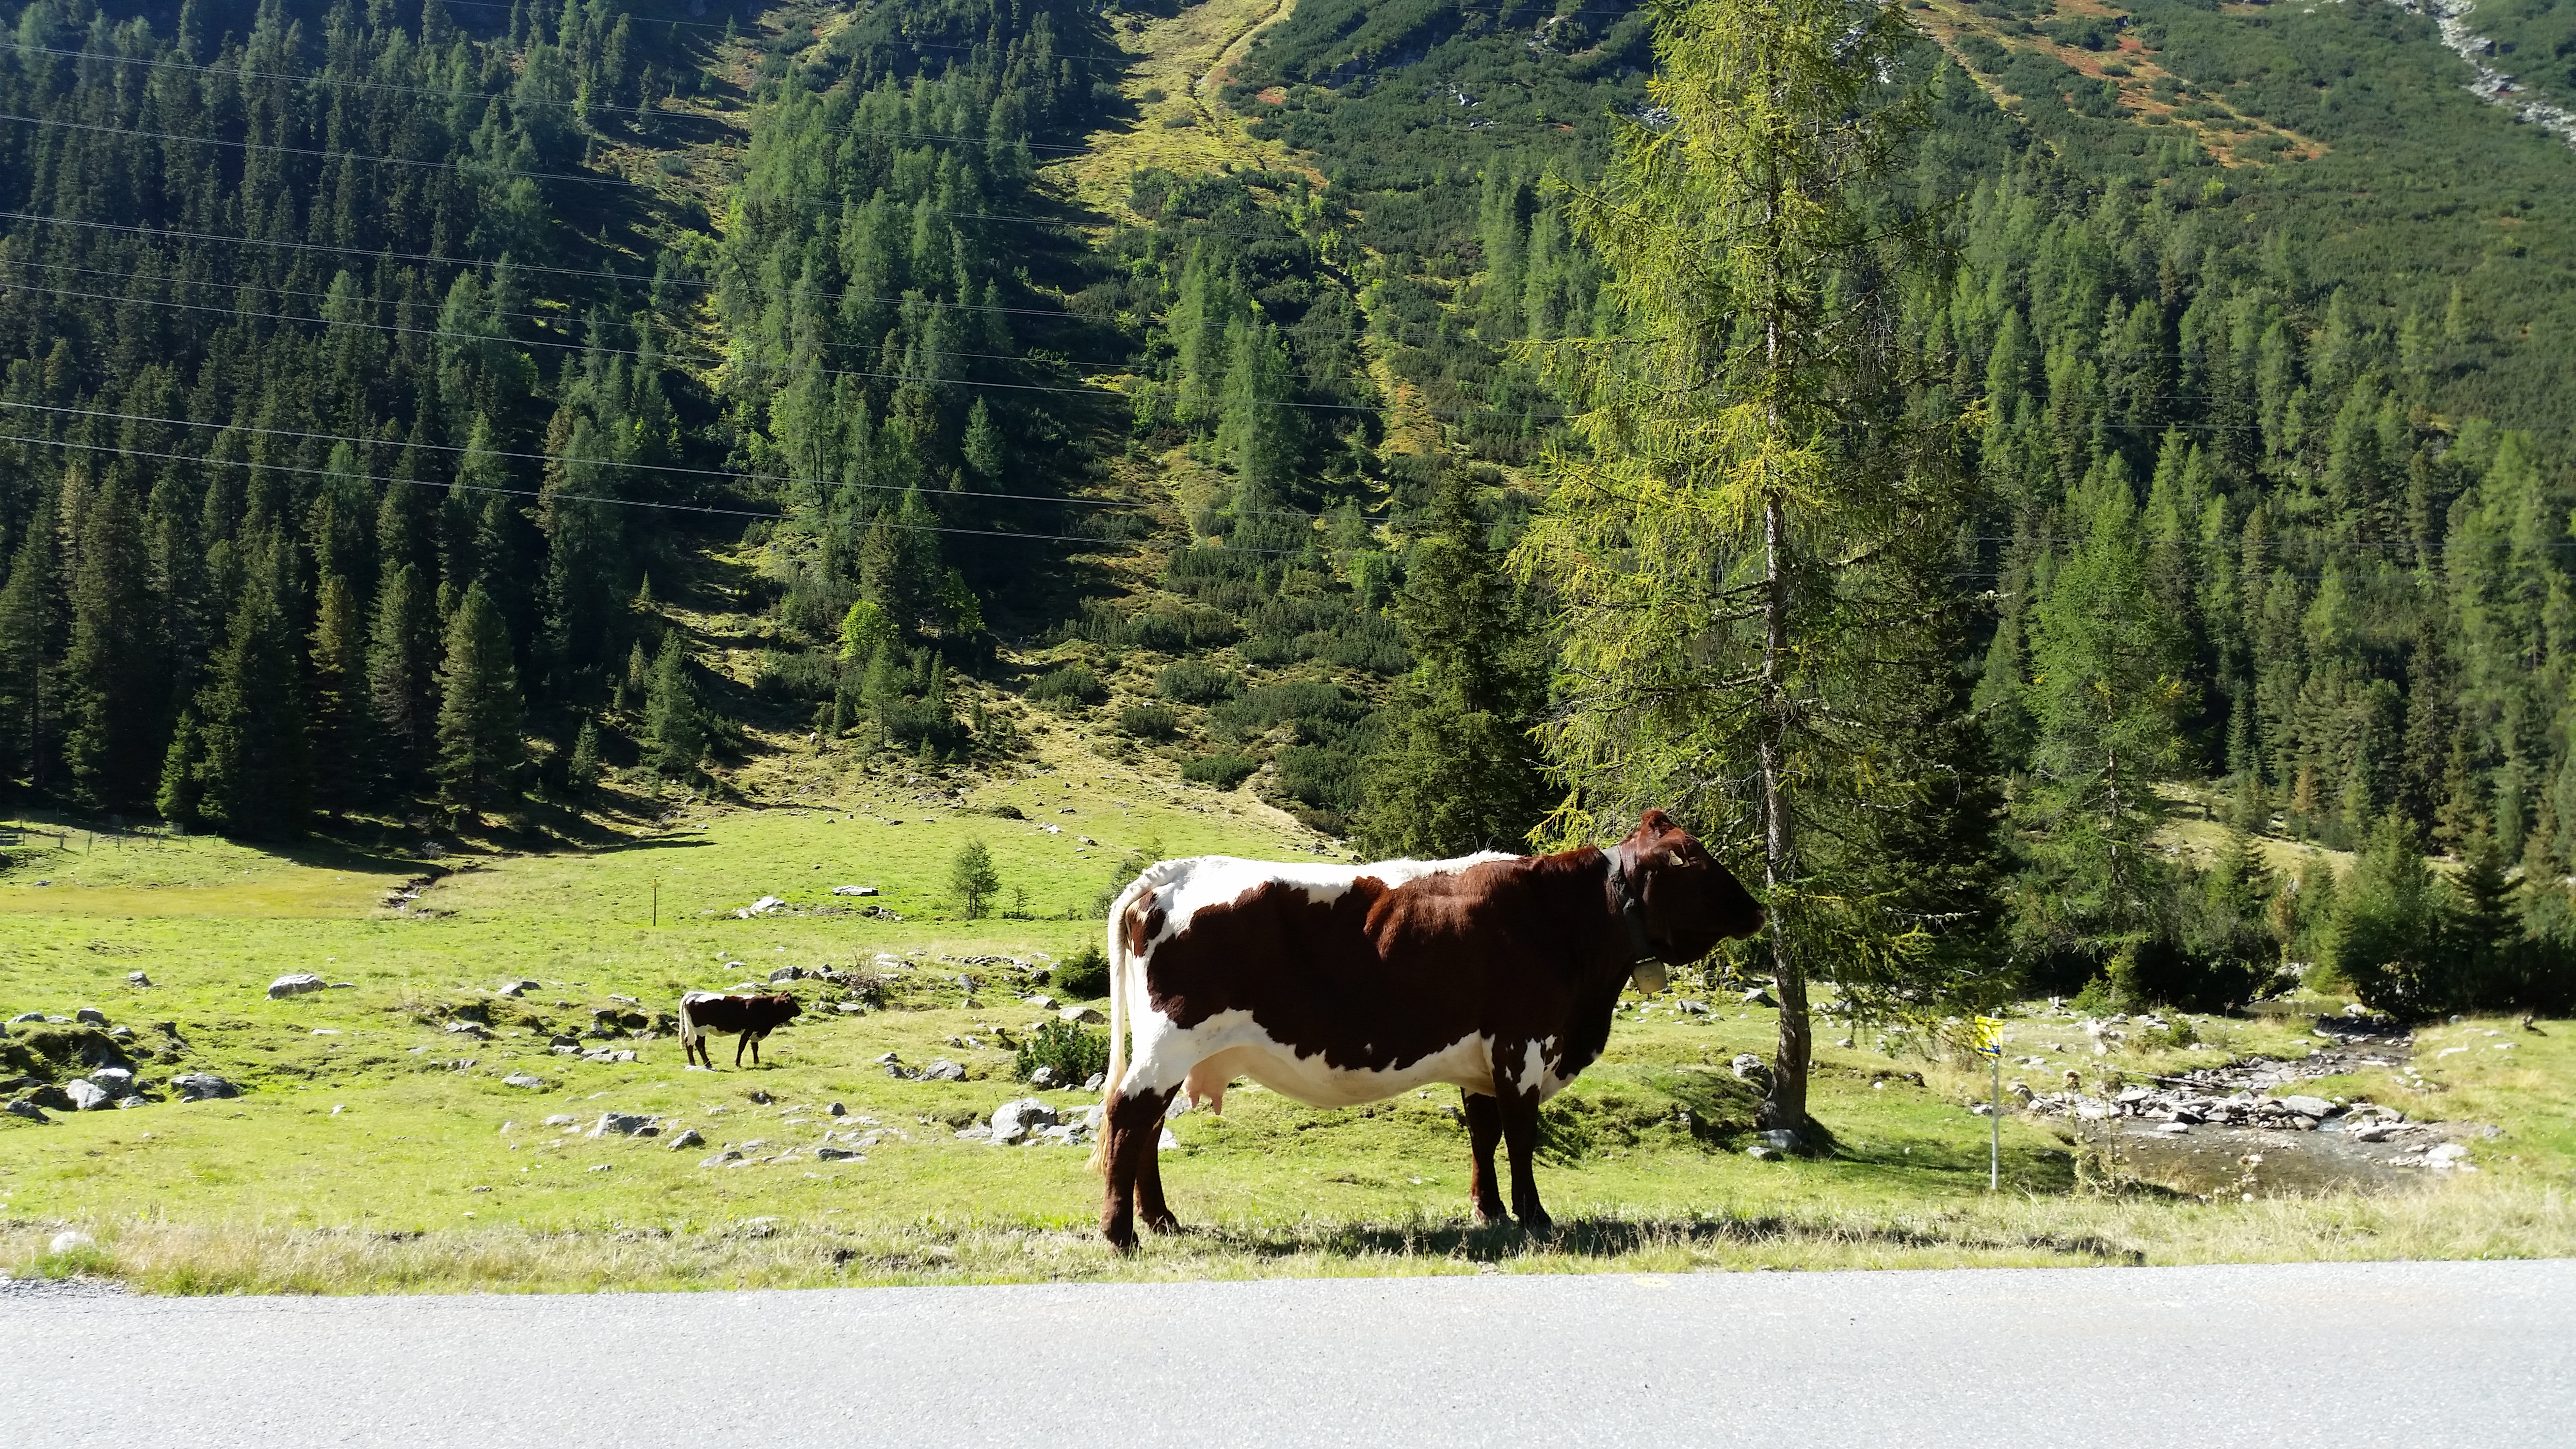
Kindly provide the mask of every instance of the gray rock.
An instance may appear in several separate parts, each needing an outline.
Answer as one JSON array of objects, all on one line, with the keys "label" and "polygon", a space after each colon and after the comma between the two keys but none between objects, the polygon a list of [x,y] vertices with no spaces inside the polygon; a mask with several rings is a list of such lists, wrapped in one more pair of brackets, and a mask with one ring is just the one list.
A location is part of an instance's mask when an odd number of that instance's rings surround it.
[{"label": "gray rock", "polygon": [[125,979],[129,984],[141,987],[150,987],[155,985],[144,971],[139,970],[128,973]]},{"label": "gray rock", "polygon": [[559,1113],[545,1117],[543,1125],[554,1127],[559,1127],[577,1124],[578,1118],[572,1114]]},{"label": "gray rock", "polygon": [[88,1080],[107,1090],[113,1096],[129,1095],[134,1087],[135,1075],[131,1069],[120,1067],[104,1067],[90,1073]]},{"label": "gray rock", "polygon": [[950,1081],[962,1080],[965,1075],[965,1068],[945,1058],[936,1058],[921,1071],[921,1080]]},{"label": "gray rock", "polygon": [[51,1121],[34,1101],[24,1098],[8,1101],[0,1110],[10,1115],[41,1123]]},{"label": "gray rock", "polygon": [[1094,1007],[1076,1005],[1064,1007],[1058,1010],[1057,1015],[1062,1021],[1076,1025],[1097,1025],[1106,1023],[1106,1017]]},{"label": "gray rock", "polygon": [[827,1115],[837,1118],[847,1115],[847,1108],[842,1102],[834,1101],[826,1109]]},{"label": "gray rock", "polygon": [[1750,1053],[1740,1053],[1733,1058],[1730,1064],[1734,1075],[1739,1079],[1750,1080],[1759,1078],[1766,1079],[1770,1076],[1770,1070],[1760,1057]]},{"label": "gray rock", "polygon": [[12,1017],[7,1020],[9,1025],[32,1023],[41,1023],[46,1020],[44,1012],[30,1011]]},{"label": "gray rock", "polygon": [[646,1114],[604,1112],[585,1135],[592,1140],[613,1135],[620,1136],[646,1135],[658,1129],[659,1118]]},{"label": "gray rock", "polygon": [[64,1090],[71,1099],[75,1110],[88,1111],[105,1109],[112,1105],[114,1098],[107,1090],[90,1081],[77,1079],[64,1084]]},{"label": "gray rock", "polygon": [[2310,1118],[2321,1119],[2332,1115],[2338,1110],[2331,1101],[2317,1097],[2301,1095],[2279,1098],[2281,1105],[2298,1114]]},{"label": "gray rock", "polygon": [[108,1019],[104,1012],[94,1007],[82,1007],[77,1010],[75,1016],[76,1022],[104,1027],[108,1024]]},{"label": "gray rock", "polygon": [[771,972],[767,979],[770,984],[780,984],[803,979],[806,974],[802,968],[792,965],[780,967]]},{"label": "gray rock", "polygon": [[1056,1086],[1056,1073],[1052,1067],[1041,1066],[1034,1069],[1029,1079],[1033,1087],[1044,1089]]},{"label": "gray rock", "polygon": [[814,1156],[819,1161],[843,1161],[860,1159],[861,1154],[856,1151],[838,1147],[825,1146],[815,1149]]},{"label": "gray rock", "polygon": [[957,1131],[956,1136],[958,1140],[981,1142],[994,1140],[993,1130],[989,1125],[978,1123]]},{"label": "gray rock", "polygon": [[1758,1134],[1765,1144],[1782,1153],[1799,1151],[1803,1144],[1800,1134],[1790,1129],[1769,1129]]},{"label": "gray rock", "polygon": [[71,1097],[61,1087],[47,1084],[37,1086],[26,1094],[24,1099],[39,1107],[56,1111],[68,1111],[77,1110]]},{"label": "gray rock", "polygon": [[1745,990],[1741,998],[1744,1004],[1768,1007],[1776,1004],[1767,991],[1759,987]]},{"label": "gray rock", "polygon": [[831,894],[836,896],[871,897],[879,894],[878,887],[850,884],[832,887]]},{"label": "gray rock", "polygon": [[1055,1125],[1059,1116],[1052,1106],[1032,1096],[1005,1103],[993,1113],[990,1123],[995,1140],[1006,1143],[1019,1141],[1034,1130]]},{"label": "gray rock", "polygon": [[520,1073],[508,1076],[503,1079],[503,1085],[524,1089],[543,1089],[547,1084],[544,1079],[530,1074]]},{"label": "gray rock", "polygon": [[118,1110],[127,1110],[151,1105],[151,1099],[138,1094],[130,1094],[116,1099],[113,1104]]},{"label": "gray rock", "polygon": [[1763,1144],[1755,1144],[1747,1148],[1747,1155],[1757,1160],[1770,1160],[1781,1156],[1780,1151]]},{"label": "gray rock", "polygon": [[89,1234],[76,1230],[66,1230],[57,1234],[50,1242],[50,1251],[57,1255],[96,1247],[94,1238]]},{"label": "gray rock", "polygon": [[180,1100],[187,1102],[238,1097],[241,1092],[236,1085],[211,1073],[200,1072],[181,1074],[170,1079],[170,1088],[180,1094]]},{"label": "gray rock", "polygon": [[1165,1127],[1160,1134],[1157,1145],[1157,1151],[1168,1151],[1180,1149],[1181,1144],[1171,1129]]},{"label": "gray rock", "polygon": [[693,1128],[684,1130],[675,1136],[668,1145],[670,1150],[676,1151],[703,1145],[705,1140],[700,1132]]},{"label": "gray rock", "polygon": [[323,977],[309,973],[297,973],[279,977],[266,989],[269,999],[282,999],[325,989],[327,984]]},{"label": "gray rock", "polygon": [[1676,999],[1673,1005],[1675,1010],[1686,1015],[1710,1014],[1710,1009],[1707,1003],[1693,999]]},{"label": "gray rock", "polygon": [[513,998],[523,998],[528,992],[541,989],[541,984],[533,980],[517,979],[504,983],[498,990],[498,994]]},{"label": "gray rock", "polygon": [[699,1166],[703,1168],[710,1168],[739,1163],[744,1160],[742,1152],[731,1149],[724,1149],[701,1160]]},{"label": "gray rock", "polygon": [[1094,1073],[1083,1083],[1082,1091],[1098,1091],[1104,1087],[1106,1080],[1104,1073]]}]

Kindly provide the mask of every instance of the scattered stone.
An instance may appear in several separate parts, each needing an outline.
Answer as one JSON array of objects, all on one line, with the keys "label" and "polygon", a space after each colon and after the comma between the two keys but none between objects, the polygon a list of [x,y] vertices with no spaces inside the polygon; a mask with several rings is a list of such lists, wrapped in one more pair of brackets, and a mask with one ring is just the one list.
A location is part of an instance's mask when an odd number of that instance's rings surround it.
[{"label": "scattered stone", "polygon": [[279,977],[266,989],[269,999],[282,999],[325,989],[327,984],[323,977],[309,973],[297,973]]},{"label": "scattered stone", "polygon": [[2474,1170],[2467,1161],[2468,1149],[2459,1143],[2441,1143],[2427,1150],[2424,1156],[2424,1166],[2437,1170]]},{"label": "scattered stone", "polygon": [[524,1089],[544,1089],[548,1084],[544,1079],[530,1074],[520,1073],[504,1077],[503,1082],[505,1086]]},{"label": "scattered stone", "polygon": [[45,1123],[51,1121],[34,1101],[24,1098],[10,1100],[1,1110],[8,1114],[39,1123]]},{"label": "scattered stone", "polygon": [[775,1097],[765,1089],[755,1088],[747,1093],[748,1100],[757,1105],[768,1105],[775,1102]]},{"label": "scattered stone", "polygon": [[743,1161],[743,1155],[738,1151],[728,1148],[708,1156],[701,1160],[698,1165],[702,1168],[713,1168]]},{"label": "scattered stone", "polygon": [[83,1007],[76,1010],[75,1022],[103,1027],[108,1026],[108,1019],[104,1012],[94,1007]]},{"label": "scattered stone", "polygon": [[37,1011],[29,1011],[9,1018],[8,1024],[12,1025],[44,1022],[46,1018],[44,1013]]},{"label": "scattered stone", "polygon": [[239,1097],[241,1091],[236,1085],[212,1073],[199,1072],[181,1074],[170,1079],[170,1088],[178,1093],[181,1101],[188,1102]]},{"label": "scattered stone", "polygon": [[127,1110],[151,1105],[151,1099],[139,1094],[129,1094],[116,1099],[113,1104],[118,1110]]},{"label": "scattered stone", "polygon": [[703,1145],[705,1140],[697,1129],[685,1129],[675,1136],[668,1145],[670,1150],[676,1151]]},{"label": "scattered stone", "polygon": [[1733,1058],[1730,1065],[1734,1075],[1741,1080],[1767,1079],[1770,1074],[1769,1067],[1757,1056],[1750,1053],[1740,1053]]},{"label": "scattered stone", "polygon": [[833,887],[830,893],[836,896],[861,897],[872,897],[880,894],[877,887],[851,884]]},{"label": "scattered stone", "polygon": [[987,1124],[978,1123],[959,1130],[955,1134],[958,1140],[979,1142],[993,1140],[993,1129]]},{"label": "scattered stone", "polygon": [[780,967],[771,972],[767,979],[770,984],[780,984],[803,979],[807,973],[802,968],[792,965]]},{"label": "scattered stone", "polygon": [[872,1065],[889,1066],[896,1064],[899,1060],[897,1052],[889,1051],[871,1060]]},{"label": "scattered stone", "polygon": [[522,998],[529,992],[541,989],[541,983],[532,980],[518,979],[503,984],[498,990],[499,995],[514,998]]},{"label": "scattered stone", "polygon": [[559,1127],[576,1125],[579,1119],[572,1114],[564,1113],[557,1113],[545,1118],[543,1124],[550,1127]]},{"label": "scattered stone", "polygon": [[863,1160],[860,1153],[844,1148],[824,1146],[815,1149],[814,1156],[819,1161],[832,1161]]},{"label": "scattered stone", "polygon": [[1746,990],[1740,1000],[1747,1005],[1766,1007],[1776,1006],[1776,1003],[1766,990],[1757,987]]},{"label": "scattered stone", "polygon": [[1782,1155],[1779,1151],[1767,1145],[1757,1143],[1746,1148],[1747,1155],[1756,1160],[1770,1160]]},{"label": "scattered stone", "polygon": [[605,1112],[585,1135],[593,1140],[610,1135],[630,1136],[639,1135],[656,1135],[660,1118],[651,1115],[611,1112]]},{"label": "scattered stone", "polygon": [[965,1075],[965,1068],[945,1058],[936,1058],[920,1071],[920,1080],[951,1081],[962,1080]]},{"label": "scattered stone", "polygon": [[1087,1091],[1099,1091],[1104,1087],[1106,1079],[1104,1073],[1094,1073],[1084,1082],[1082,1090]]},{"label": "scattered stone", "polygon": [[1802,1148],[1803,1142],[1799,1133],[1791,1129],[1769,1129],[1758,1134],[1765,1144],[1783,1153],[1795,1152]]},{"label": "scattered stone", "polygon": [[155,984],[148,977],[146,972],[139,970],[128,973],[125,979],[129,984],[140,987],[150,987]]},{"label": "scattered stone", "polygon": [[1056,1084],[1056,1073],[1052,1067],[1040,1066],[1033,1070],[1029,1079],[1031,1086],[1042,1089],[1053,1088]]},{"label": "scattered stone", "polygon": [[1057,1014],[1062,1021],[1077,1025],[1097,1025],[1106,1023],[1106,1018],[1098,1009],[1088,1006],[1069,1006],[1060,1009]]},{"label": "scattered stone", "polygon": [[2330,1101],[2317,1097],[2301,1095],[2279,1098],[2280,1105],[2297,1114],[2313,1119],[2322,1119],[2334,1114],[2338,1110]]},{"label": "scattered stone", "polygon": [[54,1236],[50,1242],[50,1251],[56,1254],[62,1254],[94,1248],[96,1244],[93,1236],[78,1230],[66,1230]]},{"label": "scattered stone", "polygon": [[990,1123],[993,1140],[1000,1143],[1019,1142],[1034,1130],[1058,1124],[1058,1114],[1052,1106],[1039,1099],[1032,1097],[1011,1101],[996,1109]]},{"label": "scattered stone", "polygon": [[112,1097],[119,1097],[131,1094],[135,1083],[135,1074],[130,1068],[110,1066],[98,1069],[90,1073],[88,1080],[109,1092]]},{"label": "scattered stone", "polygon": [[602,1163],[587,1168],[586,1171],[593,1173],[606,1172],[611,1170],[613,1164]]},{"label": "scattered stone", "polygon": [[735,910],[733,914],[736,918],[747,919],[774,913],[785,907],[786,903],[783,899],[774,896],[764,895],[756,900],[752,905]]},{"label": "scattered stone", "polygon": [[826,1109],[827,1115],[837,1118],[847,1115],[847,1109],[842,1102],[834,1101]]}]

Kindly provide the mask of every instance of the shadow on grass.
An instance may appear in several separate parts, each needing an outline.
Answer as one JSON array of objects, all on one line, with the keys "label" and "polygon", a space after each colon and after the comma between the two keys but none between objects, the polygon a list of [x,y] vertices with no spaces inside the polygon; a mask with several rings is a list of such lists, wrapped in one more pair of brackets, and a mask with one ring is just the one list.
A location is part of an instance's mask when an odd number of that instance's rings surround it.
[{"label": "shadow on grass", "polygon": [[1184,1227],[1181,1235],[1197,1244],[1267,1260],[1317,1253],[1340,1257],[1444,1257],[1489,1264],[1540,1253],[1602,1261],[1659,1249],[1753,1248],[1795,1243],[1915,1249],[1952,1248],[1993,1251],[2040,1251],[2087,1263],[2140,1264],[2144,1254],[2090,1234],[1986,1232],[1936,1232],[1890,1224],[1811,1223],[1775,1215],[1660,1218],[1589,1216],[1560,1221],[1548,1234],[1533,1234],[1516,1225],[1475,1225],[1459,1220],[1388,1224],[1317,1225],[1270,1232],[1213,1227]]}]

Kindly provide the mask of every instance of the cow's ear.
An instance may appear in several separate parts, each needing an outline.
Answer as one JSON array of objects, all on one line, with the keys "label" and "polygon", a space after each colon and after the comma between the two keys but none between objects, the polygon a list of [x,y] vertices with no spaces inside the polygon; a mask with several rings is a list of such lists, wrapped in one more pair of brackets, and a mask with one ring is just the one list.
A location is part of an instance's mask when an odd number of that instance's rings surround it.
[{"label": "cow's ear", "polygon": [[1668,816],[1659,807],[1650,807],[1644,811],[1640,821],[1640,830],[1659,832],[1670,828],[1671,824]]}]

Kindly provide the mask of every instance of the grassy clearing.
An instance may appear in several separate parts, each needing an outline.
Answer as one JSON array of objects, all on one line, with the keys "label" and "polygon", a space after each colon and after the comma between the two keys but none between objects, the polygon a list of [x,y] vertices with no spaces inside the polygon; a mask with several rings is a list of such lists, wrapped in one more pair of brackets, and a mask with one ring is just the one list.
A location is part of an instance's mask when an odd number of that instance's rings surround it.
[{"label": "grassy clearing", "polygon": [[[1040,1017],[972,956],[1058,957],[1095,938],[1087,905],[1133,850],[1299,855],[1317,840],[1247,797],[1187,789],[1080,752],[1067,735],[1051,769],[976,780],[824,761],[773,763],[764,784],[802,803],[763,810],[688,806],[661,832],[586,852],[417,858],[322,845],[276,852],[206,839],[24,852],[0,879],[0,1010],[67,1014],[89,1005],[134,1028],[146,1078],[209,1069],[244,1085],[240,1099],[0,1122],[0,1272],[106,1272],[159,1292],[517,1290],[1473,1271],[1572,1271],[2576,1253],[2565,1188],[2576,1160],[2576,1026],[2478,1021],[2423,1032],[2416,1080],[2377,1071],[2321,1088],[2503,1129],[2475,1151],[2480,1173],[2389,1197],[2213,1203],[2100,1187],[2046,1123],[2006,1120],[2004,1193],[1985,1191],[1986,1121],[1965,1111],[1987,1081],[1873,1034],[1822,1052],[1815,1107],[1837,1139],[1829,1159],[1762,1162],[1745,1155],[1752,1094],[1726,1067],[1737,1051],[1768,1052],[1772,1014],[1744,1007],[1704,1017],[1632,1002],[1606,1058],[1549,1111],[1541,1184],[1566,1231],[1548,1243],[1467,1224],[1465,1142],[1447,1091],[1333,1112],[1238,1088],[1224,1116],[1182,1115],[1166,1178],[1192,1232],[1118,1260],[1091,1236],[1100,1191],[1077,1151],[959,1144],[952,1126],[1017,1094],[1009,1049]],[[595,1007],[668,1010],[679,990],[765,978],[776,965],[866,967],[879,952],[908,956],[883,1010],[812,1014],[772,1039],[758,1071],[686,1072],[669,1037],[582,1043],[635,1050],[633,1063],[590,1063],[551,1052],[549,1035],[588,1028]],[[2070,1066],[2092,1082],[2303,1048],[2304,1021],[2199,1021],[2201,1043],[2097,1058],[2072,1020],[2029,1015],[2012,1025],[2013,1074],[2044,1088]],[[943,897],[948,858],[969,838],[986,842],[1024,915],[966,922]],[[544,1117],[649,1111],[706,1136],[705,1148],[564,1134]],[[898,1082],[870,1062],[883,1052],[966,1067],[960,1082]],[[308,969],[350,986],[272,1003],[269,980]],[[813,1147],[873,1130],[862,1160],[822,1162]],[[447,871],[409,910],[382,904],[395,885]],[[453,1007],[480,1003],[491,1036],[448,1032]],[[58,1257],[48,1244],[65,1224],[93,1233],[98,1245]],[[789,910],[748,920],[731,913],[766,893]],[[698,1165],[728,1145],[760,1160],[741,1168]],[[541,984],[521,1000],[491,994],[518,976]],[[866,903],[828,894],[839,883],[879,887]]]}]

